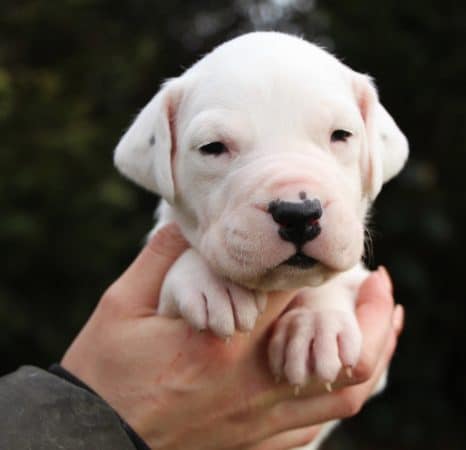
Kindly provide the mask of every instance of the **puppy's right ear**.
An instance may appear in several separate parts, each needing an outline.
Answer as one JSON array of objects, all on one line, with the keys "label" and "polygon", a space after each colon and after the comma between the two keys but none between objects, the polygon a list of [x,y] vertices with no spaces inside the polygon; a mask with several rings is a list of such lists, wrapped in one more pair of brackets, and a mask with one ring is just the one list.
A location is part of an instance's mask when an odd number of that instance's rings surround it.
[{"label": "puppy's right ear", "polygon": [[175,140],[173,134],[173,118],[180,96],[180,92],[175,79],[166,83],[161,89],[143,109],[117,145],[114,155],[114,162],[119,171],[133,181],[147,189],[158,194],[170,203],[174,201],[175,191],[172,167],[172,155],[175,150]]}]

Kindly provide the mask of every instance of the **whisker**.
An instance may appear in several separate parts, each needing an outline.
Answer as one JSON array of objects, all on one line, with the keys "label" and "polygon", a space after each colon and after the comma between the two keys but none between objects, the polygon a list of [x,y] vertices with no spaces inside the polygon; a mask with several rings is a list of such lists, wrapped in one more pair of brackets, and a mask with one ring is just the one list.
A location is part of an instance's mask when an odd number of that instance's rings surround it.
[{"label": "whisker", "polygon": [[372,217],[373,211],[369,211],[365,217],[364,230],[364,250],[363,259],[365,263],[370,268],[374,262],[374,250],[373,252],[374,244],[374,236],[375,232],[372,228]]},{"label": "whisker", "polygon": [[373,264],[374,260],[373,243],[373,238],[372,233],[368,226],[367,225],[364,229],[364,251],[363,258],[367,266],[369,267]]}]

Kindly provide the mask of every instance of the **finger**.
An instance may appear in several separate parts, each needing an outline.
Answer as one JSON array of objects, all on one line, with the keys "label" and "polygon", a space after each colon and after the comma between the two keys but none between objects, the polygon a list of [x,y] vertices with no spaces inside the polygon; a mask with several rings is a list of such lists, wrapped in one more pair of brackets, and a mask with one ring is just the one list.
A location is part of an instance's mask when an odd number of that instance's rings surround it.
[{"label": "finger", "polygon": [[258,445],[253,447],[253,450],[287,450],[291,448],[300,447],[309,444],[318,434],[322,427],[319,425],[306,427],[283,432],[263,441]]},{"label": "finger", "polygon": [[388,335],[393,326],[392,319],[394,308],[394,303],[391,291],[391,283],[385,270],[382,268],[371,274],[362,285],[359,292],[356,309],[356,314],[363,338],[363,342],[361,356],[358,363],[353,371],[353,382],[360,382],[368,379],[373,372],[387,341]]},{"label": "finger", "polygon": [[397,304],[394,311],[393,316],[393,324],[395,331],[398,337],[400,335],[403,329],[404,325],[405,315],[403,306],[399,304]]},{"label": "finger", "polygon": [[178,226],[172,223],[163,227],[151,238],[143,249],[133,262],[115,283],[113,287],[118,290],[119,297],[128,299],[132,307],[141,306],[155,307],[156,301],[159,295],[162,283],[166,273],[171,266],[184,250],[188,248],[188,244],[181,234]]}]

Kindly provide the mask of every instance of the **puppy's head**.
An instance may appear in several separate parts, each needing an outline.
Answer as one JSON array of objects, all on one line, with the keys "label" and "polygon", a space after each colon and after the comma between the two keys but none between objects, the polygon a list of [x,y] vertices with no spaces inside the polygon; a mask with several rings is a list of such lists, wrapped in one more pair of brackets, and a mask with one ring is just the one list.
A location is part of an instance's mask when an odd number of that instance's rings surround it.
[{"label": "puppy's head", "polygon": [[325,51],[299,38],[271,32],[245,34],[218,47],[181,76],[168,82],[141,112],[120,142],[115,153],[115,164],[128,177],[165,198],[171,204],[176,219],[188,240],[208,261],[215,271],[241,284],[262,289],[280,289],[319,284],[338,272],[348,270],[360,260],[364,246],[364,222],[368,207],[380,191],[382,184],[398,173],[407,158],[408,148],[406,139],[378,100],[377,93],[368,77],[354,72]]}]

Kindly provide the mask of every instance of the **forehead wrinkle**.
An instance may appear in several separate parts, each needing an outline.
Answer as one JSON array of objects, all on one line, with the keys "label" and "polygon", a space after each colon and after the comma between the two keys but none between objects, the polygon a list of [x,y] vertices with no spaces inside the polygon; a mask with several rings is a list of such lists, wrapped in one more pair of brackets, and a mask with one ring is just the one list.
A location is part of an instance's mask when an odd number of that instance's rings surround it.
[{"label": "forehead wrinkle", "polygon": [[[340,108],[340,103],[350,104],[352,98],[351,89],[345,77],[340,63],[331,59],[320,65],[320,61],[305,61],[292,64],[291,71],[287,61],[276,64],[259,64],[265,57],[260,55],[254,61],[253,66],[247,70],[231,61],[213,65],[211,60],[216,58],[207,58],[207,63],[201,62],[197,71],[190,74],[192,88],[185,97],[180,109],[184,111],[182,115],[188,122],[199,112],[209,109],[224,109],[240,113],[250,127],[250,133],[258,138],[262,136],[292,134],[308,134],[312,128],[318,128],[319,124],[330,126],[335,116],[343,117],[345,108]],[[327,65],[332,65],[332,70],[325,69]]]}]

